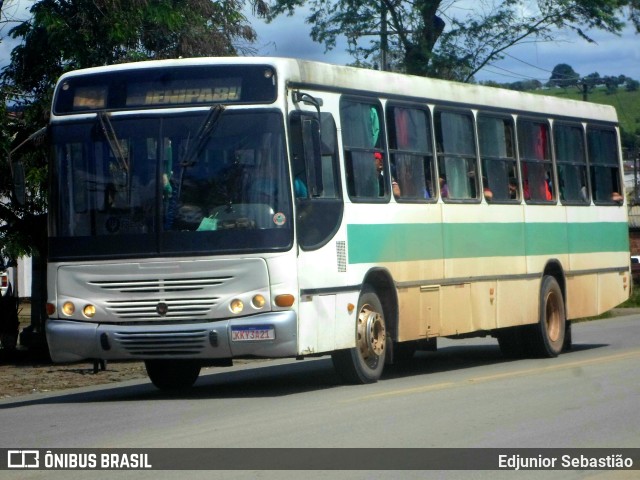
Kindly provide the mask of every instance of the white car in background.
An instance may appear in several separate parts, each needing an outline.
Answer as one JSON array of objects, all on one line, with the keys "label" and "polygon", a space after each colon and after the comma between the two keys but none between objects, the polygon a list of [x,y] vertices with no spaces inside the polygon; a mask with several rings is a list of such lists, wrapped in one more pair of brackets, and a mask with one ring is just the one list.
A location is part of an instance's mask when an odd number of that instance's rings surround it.
[{"label": "white car in background", "polygon": [[9,277],[7,271],[0,271],[0,296],[4,296],[9,286]]}]

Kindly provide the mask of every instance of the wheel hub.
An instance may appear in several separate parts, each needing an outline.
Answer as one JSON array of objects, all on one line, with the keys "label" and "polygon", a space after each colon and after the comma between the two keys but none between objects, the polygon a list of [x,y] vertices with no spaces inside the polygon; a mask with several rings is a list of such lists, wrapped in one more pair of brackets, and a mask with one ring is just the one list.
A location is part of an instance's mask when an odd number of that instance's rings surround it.
[{"label": "wheel hub", "polygon": [[381,314],[373,310],[366,304],[361,310],[358,319],[358,347],[364,359],[374,356],[381,356],[384,350],[386,339],[386,331],[384,321]]}]

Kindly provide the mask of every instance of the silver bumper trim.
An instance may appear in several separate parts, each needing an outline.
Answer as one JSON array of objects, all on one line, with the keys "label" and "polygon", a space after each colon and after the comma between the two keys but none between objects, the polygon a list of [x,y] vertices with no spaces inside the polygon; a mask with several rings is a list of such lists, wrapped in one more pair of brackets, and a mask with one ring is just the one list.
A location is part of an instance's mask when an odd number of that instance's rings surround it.
[{"label": "silver bumper trim", "polygon": [[[132,325],[104,324],[52,319],[46,321],[46,333],[51,357],[56,362],[69,362],[90,359],[121,360],[171,358],[213,359],[252,356],[269,358],[288,357],[297,355],[297,315],[294,311],[272,312],[245,317],[215,321],[184,324]],[[233,327],[273,327],[275,331],[275,340],[232,341],[231,332]]]}]

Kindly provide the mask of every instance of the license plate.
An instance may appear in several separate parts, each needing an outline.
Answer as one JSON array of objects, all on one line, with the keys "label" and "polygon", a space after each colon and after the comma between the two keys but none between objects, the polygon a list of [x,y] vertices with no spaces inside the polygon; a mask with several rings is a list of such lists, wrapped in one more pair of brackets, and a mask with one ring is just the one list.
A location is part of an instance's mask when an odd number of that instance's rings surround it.
[{"label": "license plate", "polygon": [[232,341],[236,342],[249,341],[262,341],[275,340],[275,330],[273,326],[262,327],[252,326],[248,326],[246,327],[232,327]]}]

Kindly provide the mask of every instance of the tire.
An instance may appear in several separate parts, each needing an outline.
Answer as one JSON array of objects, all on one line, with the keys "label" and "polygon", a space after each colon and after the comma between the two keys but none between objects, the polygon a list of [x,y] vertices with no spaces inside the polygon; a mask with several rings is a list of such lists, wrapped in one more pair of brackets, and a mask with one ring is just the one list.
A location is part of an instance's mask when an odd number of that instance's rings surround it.
[{"label": "tire", "polygon": [[192,360],[145,360],[145,366],[150,380],[158,389],[166,391],[174,391],[188,389],[194,384],[198,377],[201,369],[200,363]]},{"label": "tire", "polygon": [[406,342],[399,342],[393,344],[393,363],[396,364],[401,365],[409,363],[413,359],[418,346],[417,341],[410,341]]},{"label": "tire", "polygon": [[385,362],[387,346],[386,328],[382,306],[378,296],[370,286],[365,286],[362,291],[358,303],[358,311],[356,323],[356,347],[349,349],[337,351],[332,354],[332,361],[337,372],[349,383],[358,384],[375,383],[381,376]]},{"label": "tire", "polygon": [[551,276],[544,276],[541,285],[539,303],[539,319],[537,324],[531,326],[531,335],[529,335],[529,345],[531,353],[535,356],[548,358],[555,357],[562,351],[565,345],[566,319],[564,301],[561,289],[555,278]]},{"label": "tire", "polygon": [[526,332],[526,327],[520,326],[516,326],[499,330],[496,335],[502,355],[508,358],[522,358],[526,356],[528,352],[528,346],[525,338]]},{"label": "tire", "polygon": [[567,320],[566,323],[565,336],[564,340],[563,351],[568,351],[572,350],[573,343],[572,340],[572,322]]}]

